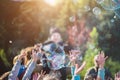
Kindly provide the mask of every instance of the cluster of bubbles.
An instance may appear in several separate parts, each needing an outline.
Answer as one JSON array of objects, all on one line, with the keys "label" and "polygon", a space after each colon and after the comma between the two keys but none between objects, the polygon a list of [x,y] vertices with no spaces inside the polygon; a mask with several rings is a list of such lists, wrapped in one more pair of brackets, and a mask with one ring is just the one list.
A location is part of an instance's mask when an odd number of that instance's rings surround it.
[{"label": "cluster of bubbles", "polygon": [[[102,6],[105,10],[112,10],[116,15],[117,16],[120,18],[120,0],[96,0],[96,2]],[[101,14],[101,9],[98,7],[94,7],[92,10],[93,14],[97,16]],[[86,12],[91,10],[90,6],[86,5],[85,7],[84,5],[84,11],[86,11]],[[74,20],[74,18],[72,17],[70,17],[70,21],[73,22]],[[72,3],[76,3],[79,1],[77,0],[71,0],[74,2]],[[113,22],[113,21],[112,20],[112,22]]]},{"label": "cluster of bubbles", "polygon": [[[82,13],[80,12],[84,11],[82,12],[87,12],[91,10],[90,6],[86,5],[85,7],[84,5],[84,10],[80,10],[82,9],[78,10],[77,15],[80,19],[82,15]],[[92,10],[93,14],[96,16],[100,15],[101,13],[101,9],[97,7],[94,7]],[[75,22],[75,16],[70,16],[69,19],[70,22]]]},{"label": "cluster of bubbles", "polygon": [[105,10],[109,10],[114,11],[114,12],[120,19],[120,0],[96,0],[96,2],[102,6]]},{"label": "cluster of bubbles", "polygon": [[100,4],[104,2],[104,0],[96,0],[97,3]]}]

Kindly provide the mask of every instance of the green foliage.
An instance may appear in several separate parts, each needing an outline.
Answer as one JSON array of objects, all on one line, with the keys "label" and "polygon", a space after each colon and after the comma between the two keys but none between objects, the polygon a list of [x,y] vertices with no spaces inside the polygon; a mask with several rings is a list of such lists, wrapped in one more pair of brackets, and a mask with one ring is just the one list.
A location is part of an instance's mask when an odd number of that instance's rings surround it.
[{"label": "green foliage", "polygon": [[[16,55],[16,51],[18,51],[21,47],[24,48],[24,47],[33,45],[38,42],[43,42],[47,39],[49,32],[50,26],[56,25],[57,27],[58,25],[61,30],[66,30],[66,26],[71,26],[72,22],[69,21],[69,17],[77,15],[85,16],[87,27],[95,26],[97,27],[97,29],[94,27],[91,33],[90,34],[90,39],[87,43],[87,48],[88,48],[85,55],[84,54],[84,59],[87,63],[86,67],[82,73],[81,72],[82,77],[84,76],[86,71],[89,67],[93,66],[93,59],[94,55],[96,55],[100,49],[105,51],[106,55],[110,56],[111,57],[108,61],[106,65],[110,68],[113,73],[114,73],[119,69],[119,63],[118,63],[120,60],[119,55],[120,57],[120,50],[119,52],[120,46],[120,20],[116,18],[115,17],[115,22],[111,22],[111,19],[113,19],[114,15],[111,11],[109,12],[103,10],[95,1],[96,0],[60,0],[64,2],[63,3],[54,7],[52,7],[46,4],[43,0],[28,2],[15,2],[11,0],[1,0],[0,7],[1,12],[0,15],[0,49],[0,57],[7,67],[9,64],[7,58],[12,56],[12,57]],[[92,12],[93,7],[97,7],[101,8],[102,13],[103,14],[99,16],[95,16]],[[91,10],[87,12],[85,12],[85,6],[90,6]],[[13,43],[9,44],[9,40],[13,40]],[[113,59],[119,61],[113,61]],[[78,2],[73,2],[73,1],[77,1]],[[118,66],[114,66],[114,65],[118,65]],[[80,19],[81,21],[81,16]],[[12,53],[15,52],[14,54]]]},{"label": "green foliage", "polygon": [[[98,39],[99,35],[96,28],[94,27],[91,33],[90,32],[90,37],[91,37],[88,43],[87,42],[88,49],[87,47],[86,53],[84,57],[84,59],[86,62],[87,63],[86,66],[82,72],[81,74],[80,72],[81,77],[83,78],[85,74],[90,67],[94,66],[94,64],[93,60],[95,55],[97,55],[101,48],[98,48]],[[111,57],[110,56],[106,62],[105,68],[106,66],[111,72],[114,77],[114,74],[120,70],[120,63],[117,61],[113,61]]]},{"label": "green foliage", "polygon": [[116,61],[113,61],[112,58],[108,58],[108,60],[106,62],[105,66],[109,69],[110,69],[111,72],[114,78],[115,73],[119,71],[120,71],[120,62]]},{"label": "green foliage", "polygon": [[113,60],[120,61],[119,55],[120,57],[120,50],[119,52],[120,46],[120,23],[119,25],[120,20],[120,19],[119,19],[112,13],[110,14],[105,14],[102,16],[105,17],[100,20],[100,23],[97,27],[98,32],[99,34],[98,41],[98,45],[106,54],[107,55],[111,57],[112,57]]},{"label": "green foliage", "polygon": [[83,78],[85,74],[90,67],[94,66],[94,64],[93,60],[95,55],[99,52],[99,48],[97,48],[98,42],[97,43],[98,34],[97,29],[94,27],[90,34],[90,39],[87,44],[87,48],[86,53],[84,57],[84,59],[86,62],[87,63],[83,71],[82,72],[81,74],[80,72],[81,77]]},{"label": "green foliage", "polygon": [[0,49],[0,57],[5,65],[8,66],[10,66],[10,64],[7,59],[6,55],[3,49]]}]

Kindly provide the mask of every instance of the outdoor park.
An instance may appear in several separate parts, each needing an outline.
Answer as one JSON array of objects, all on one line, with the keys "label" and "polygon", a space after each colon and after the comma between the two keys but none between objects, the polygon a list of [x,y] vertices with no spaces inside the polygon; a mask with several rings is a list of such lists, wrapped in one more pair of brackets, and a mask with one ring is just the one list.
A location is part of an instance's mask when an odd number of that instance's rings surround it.
[{"label": "outdoor park", "polygon": [[[44,68],[43,66],[43,70],[44,72],[45,70],[47,74],[47,69],[54,70],[54,69],[59,71],[60,68],[60,73],[63,78],[54,80],[65,80],[64,77],[68,80],[74,77],[74,74],[72,77],[69,73],[69,75],[63,77],[61,65],[63,65],[63,61],[64,63],[64,67],[71,67],[71,65],[75,67],[76,62],[78,62],[79,66],[81,69],[78,74],[80,75],[80,79],[72,79],[75,80],[91,80],[89,79],[85,79],[85,75],[89,68],[94,66],[95,65],[94,60],[96,59],[95,56],[98,55],[98,65],[101,65],[108,69],[111,74],[111,77],[106,79],[95,79],[96,80],[120,80],[120,0],[0,0],[0,76],[0,80],[9,80],[7,79],[14,80],[14,79],[10,79],[10,74],[11,74],[13,69],[12,69],[19,58],[22,60],[24,55],[28,59],[28,54],[23,55],[23,54],[24,53],[31,50],[31,52],[29,55],[29,63],[25,67],[25,71],[30,66],[29,64],[37,57],[35,57],[38,52],[46,54],[47,58],[46,61],[47,61],[52,64],[55,62],[59,64],[58,67],[60,67],[59,69],[53,66],[48,68]],[[17,74],[17,78],[15,80],[26,80],[24,76],[23,79],[19,78]],[[53,46],[50,45],[53,52],[49,50],[48,51],[49,44],[55,45]],[[56,59],[48,55],[54,54],[53,53],[54,53],[57,58]],[[115,74],[119,74],[119,79],[115,78]],[[41,64],[44,65],[44,61],[40,58],[41,59],[39,63],[43,63]],[[60,39],[59,44],[53,41]],[[62,59],[58,53],[62,53],[63,53],[64,51],[64,55],[62,54]],[[31,78],[31,80],[40,80],[40,77],[39,79],[35,78],[35,79]],[[18,70],[18,74],[22,73],[21,69],[21,67],[19,72]],[[3,79],[3,78],[7,73],[7,78]],[[27,63],[28,60],[25,59],[23,60]],[[53,39],[53,35],[54,33],[54,38],[57,37],[55,38],[57,39]],[[31,72],[32,75],[35,71],[33,69],[33,73]],[[62,60],[63,56],[66,58]],[[45,80],[51,80],[49,79],[42,79]],[[48,46],[44,48],[44,46],[48,45]],[[24,49],[23,53],[22,52],[23,48]],[[101,77],[102,76],[98,74],[98,76],[100,76]],[[61,60],[58,59],[60,58]]]}]

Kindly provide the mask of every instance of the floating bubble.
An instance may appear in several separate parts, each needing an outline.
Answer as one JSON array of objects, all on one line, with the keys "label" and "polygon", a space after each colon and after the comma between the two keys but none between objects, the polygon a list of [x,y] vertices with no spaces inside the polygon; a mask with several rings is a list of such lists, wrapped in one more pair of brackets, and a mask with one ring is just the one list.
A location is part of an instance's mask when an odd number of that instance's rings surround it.
[{"label": "floating bubble", "polygon": [[78,8],[77,15],[79,19],[83,16],[82,15],[81,10],[79,9]]},{"label": "floating bubble", "polygon": [[89,11],[90,10],[90,6],[86,5],[87,6],[84,6],[85,11]]},{"label": "floating bubble", "polygon": [[72,0],[73,3],[76,4],[78,3],[78,0]]},{"label": "floating bubble", "polygon": [[101,5],[104,9],[109,10],[115,10],[120,8],[120,0],[104,0],[104,1]]},{"label": "floating bubble", "polygon": [[111,19],[112,24],[114,21],[114,19]]},{"label": "floating bubble", "polygon": [[69,18],[70,22],[74,22],[75,20],[75,16],[72,16]]},{"label": "floating bubble", "polygon": [[104,0],[96,0],[97,3],[100,4],[104,2]]},{"label": "floating bubble", "polygon": [[117,9],[114,11],[117,17],[118,16],[120,19],[120,8],[118,9]]},{"label": "floating bubble", "polygon": [[116,15],[113,17],[116,18]]},{"label": "floating bubble", "polygon": [[101,9],[97,7],[94,7],[93,10],[93,14],[98,15],[102,14],[101,13]]},{"label": "floating bubble", "polygon": [[82,16],[82,13],[77,13],[79,20]]},{"label": "floating bubble", "polygon": [[11,39],[9,42],[10,43],[12,43]]}]

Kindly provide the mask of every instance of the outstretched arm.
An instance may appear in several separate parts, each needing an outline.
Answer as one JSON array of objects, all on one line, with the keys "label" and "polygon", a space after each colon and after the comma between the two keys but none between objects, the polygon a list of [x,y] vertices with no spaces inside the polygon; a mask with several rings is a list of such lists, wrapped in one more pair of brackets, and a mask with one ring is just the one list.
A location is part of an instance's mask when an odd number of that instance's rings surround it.
[{"label": "outstretched arm", "polygon": [[17,79],[18,74],[21,66],[21,59],[27,54],[20,54],[19,56],[18,54],[18,59],[12,69],[12,70],[9,75],[8,80],[13,80]]},{"label": "outstretched arm", "polygon": [[109,56],[105,57],[105,55],[103,51],[99,53],[98,56],[98,61],[97,59],[99,67],[98,72],[97,80],[104,80],[105,78],[104,79],[105,75],[105,71],[104,66],[105,62],[108,57]]},{"label": "outstretched arm", "polygon": [[27,69],[24,75],[22,80],[30,79],[31,77],[31,75],[33,71],[35,68],[37,59],[37,55],[35,51],[33,49],[32,54],[32,60]]}]

